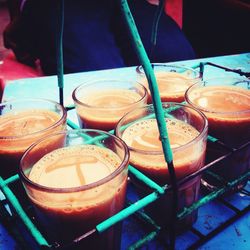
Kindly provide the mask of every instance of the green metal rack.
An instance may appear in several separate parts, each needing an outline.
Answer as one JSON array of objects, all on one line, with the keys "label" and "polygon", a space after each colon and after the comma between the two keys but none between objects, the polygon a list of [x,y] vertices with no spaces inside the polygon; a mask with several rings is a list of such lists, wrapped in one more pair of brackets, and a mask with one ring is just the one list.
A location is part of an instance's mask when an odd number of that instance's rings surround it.
[{"label": "green metal rack", "polygon": [[[137,55],[145,71],[149,84],[154,106],[163,148],[166,164],[169,169],[171,180],[169,185],[160,186],[136,169],[129,165],[129,175],[138,179],[152,189],[152,193],[134,202],[128,201],[128,206],[118,213],[99,224],[89,232],[86,233],[74,241],[76,242],[96,233],[101,233],[116,223],[122,221],[131,216],[136,217],[138,222],[152,229],[138,241],[130,245],[129,249],[138,249],[147,244],[158,237],[163,233],[167,234],[168,241],[165,246],[174,249],[176,237],[174,230],[169,230],[169,232],[157,225],[142,209],[152,203],[168,192],[173,192],[173,219],[172,223],[183,218],[202,206],[216,199],[224,200],[222,202],[236,212],[234,217],[219,226],[209,234],[205,236],[200,232],[193,228],[189,229],[199,238],[189,249],[194,249],[206,241],[242,215],[250,211],[250,205],[240,211],[233,207],[222,198],[225,193],[233,189],[241,182],[249,179],[250,175],[250,171],[230,182],[226,182],[219,176],[212,172],[212,168],[215,164],[224,160],[239,151],[250,147],[250,142],[235,150],[234,149],[228,150],[228,147],[221,142],[209,136],[208,139],[211,144],[216,144],[226,149],[228,153],[211,162],[207,163],[202,169],[192,174],[177,182],[175,175],[173,163],[172,153],[168,139],[166,126],[156,80],[151,64],[144,49],[131,14],[126,0],[120,0],[121,7],[130,32],[132,41],[135,45]],[[35,219],[30,211],[30,205],[18,200],[11,186],[15,185],[20,182],[19,176],[16,175],[4,180],[0,176],[0,187],[6,198],[0,202],[0,218],[2,223],[6,226],[16,239],[25,249],[29,247],[25,238],[20,236],[20,232],[16,227],[16,222],[20,223],[28,233],[31,239],[38,248],[59,249],[64,247],[59,245],[54,242],[48,242]],[[178,187],[195,177],[205,173],[218,180],[221,184],[220,188],[202,187],[206,189],[206,194],[200,199],[189,207],[186,207],[177,213],[177,203]],[[63,16],[64,0],[58,1],[59,14],[58,19],[58,82],[60,103],[63,104],[63,61],[62,44],[63,24],[64,20]],[[157,32],[157,21],[164,1],[161,0],[158,13],[155,20],[155,27],[154,32]],[[77,129],[78,126],[68,119],[67,124],[72,129]],[[248,195],[250,194],[247,190],[242,189],[241,191]],[[204,64],[202,64],[200,69],[204,71]],[[152,36],[154,41],[154,33]],[[8,210],[11,206],[11,211]]]},{"label": "green metal rack", "polygon": [[[127,207],[117,214],[97,225],[95,229],[82,236],[82,238],[87,237],[91,234],[96,233],[101,233],[114,224],[125,219],[130,216],[134,216],[139,218],[139,221],[144,221],[148,227],[153,229],[151,232],[135,243],[131,245],[129,249],[138,249],[149,242],[156,238],[164,229],[157,225],[147,214],[142,211],[144,207],[158,199],[163,194],[172,190],[172,186],[170,185],[160,186],[136,169],[129,165],[129,174],[134,176],[154,190],[151,194],[133,203],[130,202]],[[4,180],[0,176],[0,187],[7,199],[1,201],[1,220],[4,224],[12,233],[19,243],[24,244],[24,239],[20,238],[20,232],[16,231],[15,224],[17,220],[22,223],[38,246],[42,248],[60,248],[56,244],[48,242],[43,234],[39,229],[39,227],[34,219],[29,213],[29,205],[24,205],[19,202],[12,190],[11,185],[20,182],[19,176],[16,175]],[[231,190],[243,181],[249,179],[250,175],[250,170],[237,179],[227,183],[222,182],[221,187],[213,190],[206,190],[207,194],[205,195],[195,203],[192,206],[183,208],[184,209],[177,214],[178,221],[200,207],[216,199],[220,199],[226,192]],[[214,161],[209,163],[197,172],[186,177],[178,182],[178,185],[182,185],[191,179],[203,173],[211,174],[213,178],[222,181],[221,177],[215,174],[210,170],[214,164],[224,160],[225,159],[236,152],[231,152],[224,155]],[[241,216],[250,211],[250,205],[240,211],[236,211],[236,215],[221,225],[205,237],[193,228],[191,230],[196,234],[201,238],[193,246],[198,245],[204,242]],[[7,204],[14,208],[14,213],[10,214],[6,208]],[[68,120],[68,124],[74,129],[78,126],[77,125]],[[250,146],[250,142],[241,147],[238,151]],[[249,195],[249,191],[242,189],[242,191]],[[231,207],[229,203],[226,206]],[[233,210],[237,210],[235,207]]]}]

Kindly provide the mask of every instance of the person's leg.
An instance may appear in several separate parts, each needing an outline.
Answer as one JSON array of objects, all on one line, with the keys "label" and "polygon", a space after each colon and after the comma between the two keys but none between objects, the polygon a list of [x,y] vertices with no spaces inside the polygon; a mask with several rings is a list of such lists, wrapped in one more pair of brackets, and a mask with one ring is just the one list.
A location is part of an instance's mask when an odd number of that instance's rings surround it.
[{"label": "person's leg", "polygon": [[[65,73],[69,73],[112,68],[125,66],[119,50],[116,46],[112,32],[110,30],[110,18],[113,6],[109,4],[109,0],[99,1],[89,1],[75,0],[73,1],[65,1],[63,45]],[[35,46],[33,48],[41,62],[42,68],[46,74],[56,74],[56,36],[57,24],[56,19],[58,12],[56,5],[58,1],[45,0],[37,1],[28,1],[25,7],[24,14],[26,17],[26,25],[31,26],[30,31],[32,41]]]},{"label": "person's leg", "polygon": [[[168,16],[163,12],[159,23],[156,47],[155,47],[152,55],[151,50],[151,35],[153,22],[157,6],[149,4],[146,0],[135,0],[137,1],[129,0],[129,5],[141,38],[147,53],[150,58],[151,62],[169,62],[182,60],[186,60],[195,58],[195,54],[192,47],[182,31],[176,23]],[[134,50],[131,45],[124,21],[119,14],[114,17],[115,21],[113,27],[116,35],[117,41],[118,46],[120,47],[127,65],[138,65],[139,62]]]}]

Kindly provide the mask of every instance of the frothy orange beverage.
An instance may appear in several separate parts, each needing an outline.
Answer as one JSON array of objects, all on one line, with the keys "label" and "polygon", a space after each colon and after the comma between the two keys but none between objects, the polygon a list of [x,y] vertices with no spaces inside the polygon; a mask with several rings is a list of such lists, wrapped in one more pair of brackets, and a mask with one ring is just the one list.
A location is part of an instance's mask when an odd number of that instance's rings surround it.
[{"label": "frothy orange beverage", "polygon": [[13,112],[1,115],[0,118],[0,151],[1,173],[2,176],[8,176],[8,178],[10,174],[16,174],[18,165],[21,157],[24,152],[32,143],[46,135],[50,133],[63,130],[65,126],[65,122],[58,126],[53,127],[62,117],[58,114],[52,111],[35,109],[34,110]]},{"label": "frothy orange beverage", "polygon": [[[34,182],[43,186],[51,188],[78,188],[86,186],[86,190],[81,190],[72,192],[54,193],[53,191],[49,192],[45,192],[29,189],[28,193],[36,208],[39,216],[50,235],[61,242],[68,242],[94,228],[99,223],[121,210],[124,205],[126,186],[126,176],[118,177],[103,184],[98,185],[92,188],[87,186],[108,176],[114,172],[121,165],[121,159],[112,151],[106,148],[93,145],[78,145],[57,149],[46,155],[33,166],[28,178]],[[88,239],[82,243],[79,249],[117,249],[114,246],[116,240],[114,233],[115,228],[112,228],[98,238]]]},{"label": "frothy orange beverage", "polygon": [[[184,95],[186,90],[194,83],[192,78],[190,78],[186,75],[174,72],[155,72],[155,74],[157,81],[160,95],[162,102],[183,102],[184,100]],[[144,86],[148,89],[148,92],[150,93],[147,79],[145,78],[142,82]],[[148,102],[148,103],[152,103],[152,98],[150,94],[149,95]]]},{"label": "frothy orange beverage", "polygon": [[[143,120],[139,120],[126,128],[122,134],[122,138],[130,148],[130,164],[159,184],[163,185],[170,182],[169,176],[168,167],[163,155],[162,146],[159,135],[156,119],[147,119]],[[202,134],[196,128],[180,120],[173,118],[165,118],[167,123],[167,128],[171,147],[173,154],[173,160],[176,176],[179,179],[199,170],[204,164],[206,143],[204,135],[198,139],[196,138]],[[172,192],[170,191],[152,204],[148,205],[145,209],[150,216],[160,225],[165,226],[170,222],[173,214],[172,209]],[[183,207],[192,205],[199,198],[200,177],[198,176],[185,183],[178,188],[178,210],[184,209]],[[176,222],[176,227],[178,232],[183,230],[192,225],[197,217],[197,211],[193,211],[192,213],[180,221]],[[147,186],[140,183],[136,180],[132,179],[133,183],[137,186],[137,190],[142,197],[152,192]]]},{"label": "frothy orange beverage", "polygon": [[92,183],[104,178],[114,171],[119,165],[120,160],[116,154],[105,148],[101,148],[96,146],[90,145],[92,146],[79,146],[63,148],[57,149],[46,155],[34,165],[29,175],[29,179],[34,182],[43,186],[55,188],[67,188],[78,187]]},{"label": "frothy orange beverage", "polygon": [[[156,119],[146,119],[148,120],[138,121],[124,130],[122,138],[126,143],[132,149],[130,153],[130,160],[131,164],[156,181],[161,184],[165,184],[169,179],[167,165],[163,157],[162,146],[159,135]],[[203,163],[205,151],[205,147],[199,142],[186,148],[184,145],[188,144],[200,134],[195,128],[188,124],[176,119],[167,119],[167,126],[169,138],[173,154],[174,165],[177,178],[181,178],[199,169]]]},{"label": "frothy orange beverage", "polygon": [[86,103],[86,105],[77,106],[77,111],[79,118],[80,124],[82,128],[94,128],[103,130],[108,131],[113,129],[120,118],[128,112],[135,108],[142,106],[146,102],[141,102],[142,96],[138,93],[136,91],[123,89],[107,89],[99,91],[96,88],[93,92],[89,92],[82,102],[80,97],[79,100],[81,102]]},{"label": "frothy orange beverage", "polygon": [[236,86],[208,86],[204,87],[198,88],[191,90],[188,96],[189,102],[204,112],[208,119],[209,125],[209,133],[217,138],[221,139],[223,141],[233,147],[238,146],[244,142],[250,139],[250,91]]}]

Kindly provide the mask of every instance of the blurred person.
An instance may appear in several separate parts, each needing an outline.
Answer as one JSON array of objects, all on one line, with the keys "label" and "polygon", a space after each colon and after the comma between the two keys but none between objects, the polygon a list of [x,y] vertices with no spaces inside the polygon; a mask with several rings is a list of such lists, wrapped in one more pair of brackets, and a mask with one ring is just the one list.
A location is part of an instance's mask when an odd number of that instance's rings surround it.
[{"label": "blurred person", "polygon": [[[63,41],[64,73],[70,73],[133,66],[140,64],[130,40],[128,31],[121,12],[118,0],[87,1],[77,0],[66,0],[64,3],[64,22]],[[11,20],[10,24],[6,28],[4,34],[4,43],[6,47],[13,50],[18,61],[33,66],[38,58],[43,71],[46,75],[51,75],[56,74],[56,45],[58,6],[59,1],[53,0],[8,0],[10,8]],[[176,22],[165,12],[162,13],[159,24],[157,36],[157,42],[152,54],[151,51],[151,32],[157,6],[159,2],[156,0],[128,0],[129,5],[144,46],[152,62],[169,62],[196,58],[193,48]]]}]

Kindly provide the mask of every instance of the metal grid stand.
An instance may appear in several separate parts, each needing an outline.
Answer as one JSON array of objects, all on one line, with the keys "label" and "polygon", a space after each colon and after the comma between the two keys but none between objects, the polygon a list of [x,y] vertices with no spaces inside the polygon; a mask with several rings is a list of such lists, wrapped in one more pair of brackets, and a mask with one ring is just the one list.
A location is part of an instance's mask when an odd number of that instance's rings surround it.
[{"label": "metal grid stand", "polygon": [[[96,226],[92,231],[86,233],[76,240],[82,240],[92,234],[97,233],[101,233],[111,226],[120,221],[126,221],[135,218],[137,224],[141,226],[142,230],[146,229],[146,233],[138,240],[130,244],[127,248],[132,249],[138,249],[146,244],[149,245],[153,242],[157,242],[164,248],[174,248],[176,242],[175,235],[167,233],[166,230],[157,225],[143,210],[143,208],[157,200],[162,195],[170,191],[177,193],[176,187],[181,185],[201,174],[205,173],[222,182],[220,188],[215,188],[208,184],[202,187],[205,192],[199,201],[177,213],[176,216],[178,220],[182,219],[193,211],[215,200],[221,203],[229,209],[233,211],[234,215],[211,231],[206,235],[194,227],[189,230],[192,234],[196,235],[197,240],[186,248],[195,249],[201,245],[226,227],[245,214],[250,211],[250,205],[246,205],[243,209],[239,209],[225,199],[224,194],[233,189],[241,182],[249,179],[250,175],[250,170],[237,179],[225,183],[220,176],[216,175],[211,171],[214,164],[224,160],[232,154],[235,154],[239,150],[250,147],[250,141],[247,144],[236,150],[232,150],[211,162],[207,164],[197,172],[188,176],[177,182],[173,175],[171,185],[160,186],[131,166],[129,168],[129,174],[142,181],[153,190],[149,195],[136,201],[128,201],[128,206],[120,212]],[[57,249],[64,248],[64,246],[59,246],[56,242],[49,243],[40,228],[38,222],[34,219],[32,209],[29,204],[17,199],[14,191],[13,186],[20,182],[18,174],[5,180],[0,177],[0,187],[6,198],[1,200],[0,205],[1,221],[21,246],[25,249],[33,249],[40,248]],[[140,58],[150,84],[150,90],[152,91],[153,101],[157,113],[157,105],[159,105],[158,89],[155,88],[156,80],[149,61],[145,60],[146,56],[139,46],[137,52]],[[59,27],[60,27],[58,39],[59,44],[58,48],[58,80],[60,103],[63,104],[63,73],[62,38],[63,16],[59,16]],[[127,1],[121,0],[121,4],[127,20],[132,17],[127,7]],[[228,150],[227,146],[213,138],[209,137],[211,143],[218,144]],[[73,129],[79,128],[72,121],[68,120],[68,125]],[[128,25],[131,29],[131,33],[135,35],[134,39],[138,39],[136,32],[133,27]],[[171,152],[167,152],[168,165],[171,165]],[[249,190],[241,189],[240,192],[246,196],[249,196]],[[22,231],[27,231],[21,238],[20,235]],[[61,11],[63,11],[63,5],[61,5]],[[204,71],[204,63],[202,67]]]}]

